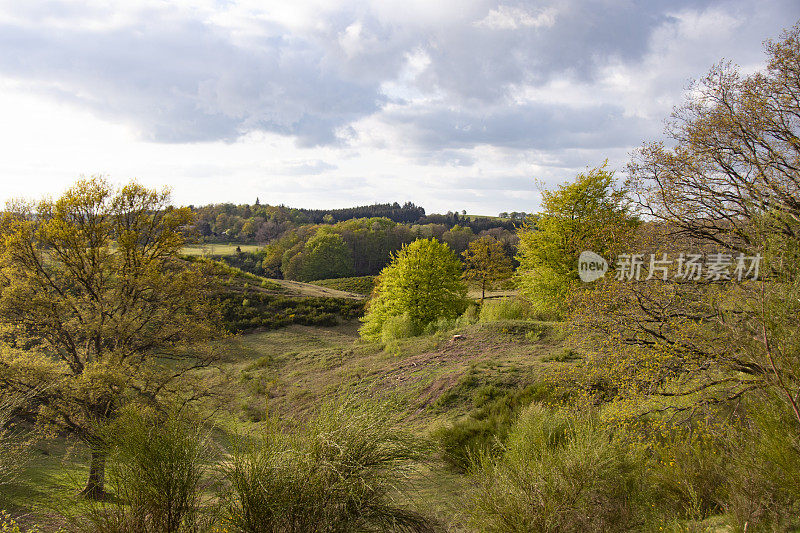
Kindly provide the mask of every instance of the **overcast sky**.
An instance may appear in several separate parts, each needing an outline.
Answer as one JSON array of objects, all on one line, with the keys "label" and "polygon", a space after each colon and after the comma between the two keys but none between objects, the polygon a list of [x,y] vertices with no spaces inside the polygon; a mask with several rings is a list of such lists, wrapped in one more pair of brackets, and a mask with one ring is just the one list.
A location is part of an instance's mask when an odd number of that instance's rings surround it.
[{"label": "overcast sky", "polygon": [[553,186],[608,158],[612,168],[621,169],[634,146],[660,137],[665,116],[682,99],[688,82],[725,57],[750,72],[764,65],[763,43],[800,19],[798,0],[752,1],[597,1],[391,0],[368,2],[337,0],[79,1],[0,0],[0,200],[60,193],[80,175],[103,174],[120,183],[135,178],[146,185],[171,185],[176,203],[255,202],[319,208],[411,201],[433,212],[464,209],[475,214],[537,210],[540,182]]}]

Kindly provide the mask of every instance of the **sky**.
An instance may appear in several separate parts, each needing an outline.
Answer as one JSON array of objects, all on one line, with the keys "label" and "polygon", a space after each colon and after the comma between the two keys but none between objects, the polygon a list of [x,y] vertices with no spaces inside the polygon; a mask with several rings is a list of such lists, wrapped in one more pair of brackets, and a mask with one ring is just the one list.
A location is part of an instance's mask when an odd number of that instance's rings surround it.
[{"label": "sky", "polygon": [[344,0],[58,1],[0,0],[0,201],[60,194],[79,177],[100,174],[119,184],[135,179],[146,186],[171,186],[176,204],[264,203],[323,209],[390,202],[413,202],[430,212],[465,211],[475,214],[538,210],[542,188],[550,188],[606,161],[620,176],[632,150],[646,141],[660,140],[669,112],[685,98],[690,84],[723,59],[737,63],[745,73],[764,68],[763,40],[776,37],[800,19],[800,3],[795,0],[663,1],[562,0],[558,1],[451,0],[391,0],[367,2]]}]

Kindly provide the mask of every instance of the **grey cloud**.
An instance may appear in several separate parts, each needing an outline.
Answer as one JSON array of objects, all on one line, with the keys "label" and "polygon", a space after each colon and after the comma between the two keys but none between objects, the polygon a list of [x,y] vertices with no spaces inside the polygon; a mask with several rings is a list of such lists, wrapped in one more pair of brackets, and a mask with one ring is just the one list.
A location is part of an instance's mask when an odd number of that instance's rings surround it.
[{"label": "grey cloud", "polygon": [[593,106],[579,106],[527,104],[487,109],[466,109],[454,110],[442,107],[435,107],[422,110],[406,110],[396,111],[388,115],[387,120],[403,129],[407,137],[432,150],[446,150],[458,148],[468,148],[484,144],[521,149],[548,150],[578,147],[587,148],[612,148],[637,144],[645,135],[655,133],[651,123],[637,118],[624,116],[621,108],[609,104]]},{"label": "grey cloud", "polygon": [[[28,20],[29,24],[0,23],[0,76],[16,79],[32,90],[84,106],[111,120],[133,124],[144,138],[159,142],[234,140],[246,132],[261,130],[295,137],[302,147],[346,142],[341,136],[357,120],[386,109],[381,84],[397,79],[410,52],[423,51],[431,61],[410,84],[423,93],[439,92],[448,101],[448,109],[423,105],[381,114],[387,125],[399,128],[424,149],[445,151],[428,157],[431,164],[470,165],[473,160],[452,150],[486,143],[515,148],[613,147],[639,142],[649,126],[623,116],[615,105],[557,107],[518,106],[508,99],[509,89],[520,84],[540,85],[559,77],[591,84],[601,67],[613,60],[636,65],[648,54],[653,32],[676,23],[673,14],[684,8],[699,10],[718,5],[743,21],[743,42],[747,46],[800,17],[800,3],[784,0],[762,3],[691,0],[628,2],[584,0],[534,1],[475,0],[444,21],[410,17],[401,22],[389,20],[370,4],[343,3],[321,24],[303,32],[293,32],[277,24],[261,22],[256,36],[240,42],[231,32],[209,22],[192,12],[164,6],[140,12],[134,20],[103,31],[82,24],[83,19],[114,15],[97,8],[93,12],[69,2],[21,2],[13,4],[17,16]],[[522,23],[482,23],[493,13],[531,13]],[[60,21],[55,27],[34,23],[43,19]],[[550,6],[553,16],[535,18]]]},{"label": "grey cloud", "polygon": [[446,150],[428,151],[423,151],[417,155],[417,160],[423,164],[430,165],[441,165],[457,167],[471,166],[477,161],[474,155],[462,150],[454,150],[444,149]]},{"label": "grey cloud", "polygon": [[154,17],[122,29],[95,31],[62,29],[48,33],[29,27],[0,24],[0,73],[27,83],[33,89],[84,105],[111,119],[133,122],[146,138],[161,142],[232,140],[250,130],[263,130],[296,136],[301,145],[313,145],[333,142],[337,128],[378,109],[382,100],[376,84],[342,78],[334,69],[326,68],[324,51],[304,40],[285,35],[280,28],[264,26],[264,36],[247,48],[235,45],[226,34],[204,23],[190,19]]},{"label": "grey cloud", "polygon": [[469,176],[459,177],[457,182],[450,183],[448,182],[437,184],[437,188],[444,189],[457,189],[479,191],[532,191],[537,188],[531,175],[523,176],[502,176],[498,177],[480,176]]}]

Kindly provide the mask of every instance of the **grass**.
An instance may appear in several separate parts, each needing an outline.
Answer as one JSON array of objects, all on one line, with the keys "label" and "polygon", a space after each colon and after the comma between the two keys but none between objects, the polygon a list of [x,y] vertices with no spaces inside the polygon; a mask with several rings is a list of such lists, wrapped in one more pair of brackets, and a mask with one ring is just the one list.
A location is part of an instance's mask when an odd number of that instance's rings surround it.
[{"label": "grass", "polygon": [[223,244],[217,244],[210,243],[206,244],[198,244],[186,246],[181,250],[182,255],[205,256],[218,255],[222,256],[233,255],[237,254],[237,247],[243,252],[255,252],[263,248],[263,245],[253,244],[239,244],[235,243]]},{"label": "grass", "polygon": [[358,277],[353,277],[317,280],[310,282],[314,285],[364,295],[370,295],[374,286],[375,276],[360,276]]},{"label": "grass", "polygon": [[30,527],[37,525],[45,531],[55,530],[62,523],[57,514],[63,511],[68,512],[77,505],[77,493],[84,483],[88,470],[88,452],[69,438],[54,438],[38,442],[31,451],[29,459],[15,481],[0,488],[0,509],[6,509],[15,517],[21,526]]},{"label": "grass", "polygon": [[[473,455],[505,448],[495,446],[513,437],[517,419],[531,401],[542,406],[559,403],[559,398],[545,384],[547,375],[580,363],[568,348],[557,323],[515,320],[471,324],[451,331],[393,341],[390,345],[362,341],[358,335],[359,321],[346,321],[334,327],[292,325],[283,329],[226,337],[234,355],[228,363],[230,406],[215,417],[214,449],[230,450],[238,435],[256,436],[267,427],[280,428],[281,439],[299,435],[313,439],[328,431],[314,433],[305,422],[318,420],[320,405],[335,406],[343,391],[372,398],[391,397],[399,407],[399,428],[421,438],[451,433],[442,450],[426,454],[426,460],[407,473],[414,488],[403,506],[440,522],[449,531],[491,530],[491,524],[472,517],[462,498],[477,486],[483,486],[485,497],[474,504],[485,509],[507,503],[502,494],[509,493],[517,504],[527,498],[524,485],[495,485],[513,478],[516,459],[504,452],[484,456],[483,474],[470,478],[468,446]],[[57,508],[75,509],[77,492],[86,476],[86,452],[63,437],[38,443],[33,457],[17,483],[0,488],[0,508],[7,508],[25,527],[36,523],[53,532],[58,524]],[[542,461],[522,463],[527,472],[547,480],[549,466],[573,468],[559,448],[543,451]],[[616,466],[613,451],[598,447],[607,440],[587,434],[575,441],[586,457],[586,466],[575,462],[575,468],[590,468],[595,447]],[[598,492],[587,492],[587,505],[609,491],[597,484]],[[451,462],[461,469],[453,468],[443,459],[454,450],[462,455]],[[316,476],[303,462],[294,473]],[[521,520],[538,519],[519,506]],[[561,525],[542,524],[544,529],[558,530]],[[587,479],[595,479],[592,469],[581,474]],[[301,443],[295,451],[312,453]],[[568,489],[552,485],[558,495]],[[707,531],[720,531],[716,521]],[[401,498],[391,492],[380,497]],[[506,450],[518,445],[508,442]]]},{"label": "grass", "polygon": [[[406,413],[408,422],[423,430],[433,421],[449,421],[464,415],[474,408],[473,397],[476,390],[489,384],[507,388],[527,386],[536,382],[539,376],[556,365],[569,364],[544,360],[550,356],[563,350],[563,340],[551,325],[533,326],[511,321],[495,324],[475,324],[449,333],[401,339],[388,346],[360,341],[357,333],[358,323],[354,321],[332,328],[324,328],[296,325],[279,330],[239,336],[233,339],[240,357],[234,368],[242,375],[240,401],[253,404],[261,411],[268,400],[270,413],[289,418],[301,417],[331,393],[343,387],[366,391],[390,392],[407,398]],[[542,332],[532,341],[524,332],[532,327]],[[457,332],[461,337],[452,339]]]}]

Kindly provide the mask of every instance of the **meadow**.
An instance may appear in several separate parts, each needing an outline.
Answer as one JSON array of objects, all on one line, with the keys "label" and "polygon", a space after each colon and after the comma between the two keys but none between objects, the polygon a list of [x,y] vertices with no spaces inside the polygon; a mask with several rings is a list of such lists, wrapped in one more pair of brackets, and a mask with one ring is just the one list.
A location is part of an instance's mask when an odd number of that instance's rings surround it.
[{"label": "meadow", "polygon": [[237,251],[246,252],[255,252],[263,248],[263,245],[256,244],[236,243],[210,243],[206,244],[196,244],[185,246],[181,249],[181,253],[185,255],[196,256],[231,256],[237,254]]}]

